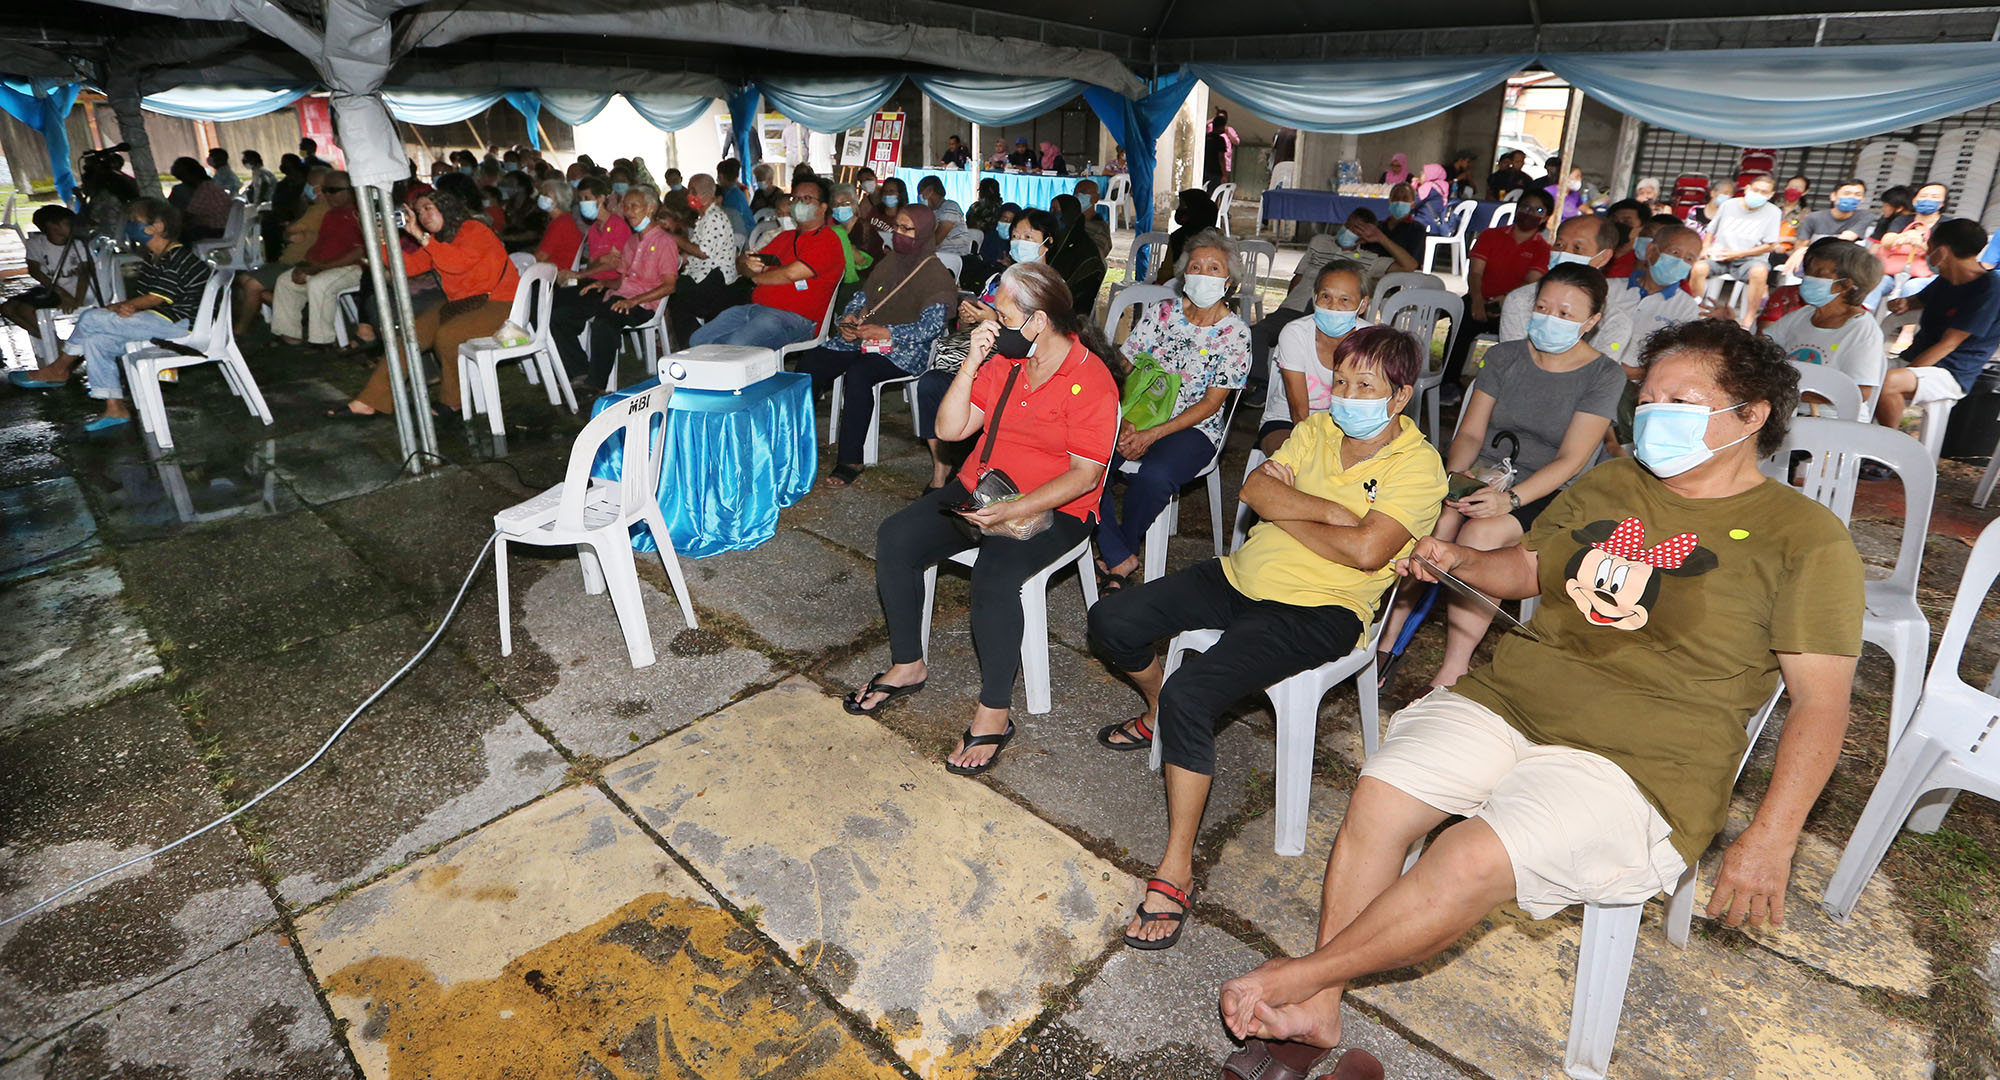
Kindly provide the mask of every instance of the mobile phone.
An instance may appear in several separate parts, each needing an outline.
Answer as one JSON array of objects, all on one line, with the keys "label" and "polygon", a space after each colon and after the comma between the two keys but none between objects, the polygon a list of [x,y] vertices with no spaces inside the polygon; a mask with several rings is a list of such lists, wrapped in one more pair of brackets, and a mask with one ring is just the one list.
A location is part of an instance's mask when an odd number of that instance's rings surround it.
[{"label": "mobile phone", "polygon": [[750,257],[758,260],[768,267],[779,265],[780,261],[777,256],[762,252],[750,253]]},{"label": "mobile phone", "polygon": [[968,502],[958,502],[941,504],[944,510],[956,513],[965,514],[977,512],[984,508],[976,504]]},{"label": "mobile phone", "polygon": [[395,211],[395,227],[399,229],[403,229],[407,227],[407,222],[406,211],[399,209]]},{"label": "mobile phone", "polygon": [[1484,483],[1473,477],[1457,472],[1448,474],[1448,498],[1452,500],[1459,500],[1486,487]]}]

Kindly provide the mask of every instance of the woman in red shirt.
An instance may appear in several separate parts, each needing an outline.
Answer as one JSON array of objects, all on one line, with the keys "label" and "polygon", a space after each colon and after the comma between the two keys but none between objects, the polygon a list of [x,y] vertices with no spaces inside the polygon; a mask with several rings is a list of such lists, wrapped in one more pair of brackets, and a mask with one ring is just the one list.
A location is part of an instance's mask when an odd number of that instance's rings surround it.
[{"label": "woman in red shirt", "polygon": [[1522,285],[1538,280],[1548,267],[1551,248],[1544,234],[1555,201],[1544,191],[1530,187],[1518,197],[1512,229],[1486,228],[1471,248],[1465,302],[1466,326],[1456,328],[1455,339],[1443,372],[1443,386],[1455,389],[1465,360],[1476,336],[1497,330],[1501,305],[1508,293]]},{"label": "woman in red shirt", "polygon": [[[418,316],[415,329],[419,350],[436,352],[443,373],[442,398],[446,408],[456,412],[460,406],[457,357],[459,346],[469,340],[494,334],[509,316],[520,277],[497,235],[458,198],[445,190],[415,199],[414,214],[406,215],[405,231],[419,246],[404,256],[406,273],[413,277],[435,269],[447,302]],[[363,390],[343,408],[333,409],[331,415],[373,416],[392,413],[393,401],[387,360],[380,362]]]},{"label": "woman in red shirt", "polygon": [[585,225],[574,212],[576,189],[566,181],[556,179],[542,182],[538,187],[538,206],[549,215],[549,222],[535,251],[537,262],[554,264],[559,274],[570,271],[576,265],[576,256],[585,243]]},{"label": "woman in red shirt", "polygon": [[[936,423],[938,437],[952,441],[978,436],[977,448],[953,480],[885,520],[877,532],[877,587],[890,633],[892,665],[843,703],[850,713],[871,714],[889,701],[918,691],[927,680],[923,635],[924,571],[963,550],[979,549],[972,575],[971,629],[981,668],[981,689],[973,720],[946,765],[950,772],[973,776],[989,770],[1014,732],[1009,715],[1024,622],[1019,590],[1030,576],[1089,539],[1119,423],[1119,392],[1101,358],[1111,349],[1094,325],[1077,313],[1063,278],[1044,263],[1016,263],[1003,274],[994,306],[999,317],[974,329],[967,357],[939,407]],[[987,472],[1002,472],[1023,495],[973,512],[959,512]],[[1023,540],[996,531],[1047,517],[1049,525]]]}]

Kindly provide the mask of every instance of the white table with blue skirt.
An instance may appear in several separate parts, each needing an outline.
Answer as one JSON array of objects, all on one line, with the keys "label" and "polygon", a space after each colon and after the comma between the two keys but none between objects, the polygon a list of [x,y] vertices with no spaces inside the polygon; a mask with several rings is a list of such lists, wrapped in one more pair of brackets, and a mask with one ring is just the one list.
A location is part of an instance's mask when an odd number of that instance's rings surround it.
[{"label": "white table with blue skirt", "polygon": [[927,170],[899,170],[899,175],[915,198],[917,183],[925,176],[937,176],[944,186],[947,198],[958,203],[960,207],[969,207],[977,198],[977,185],[982,178],[990,176],[999,181],[1002,201],[1014,203],[1024,208],[1047,210],[1052,200],[1059,194],[1074,194],[1077,185],[1087,178],[1096,181],[1101,192],[1108,178],[1081,176],[1048,176],[991,171],[975,172],[964,170],[931,169]]}]

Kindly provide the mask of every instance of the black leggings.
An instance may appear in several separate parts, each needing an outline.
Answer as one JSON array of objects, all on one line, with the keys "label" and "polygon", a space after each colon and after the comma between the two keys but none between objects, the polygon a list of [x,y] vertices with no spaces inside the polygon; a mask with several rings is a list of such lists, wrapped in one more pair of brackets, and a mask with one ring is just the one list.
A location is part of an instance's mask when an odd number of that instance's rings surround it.
[{"label": "black leggings", "polygon": [[[605,388],[622,344],[621,338],[626,329],[643,325],[654,317],[655,312],[636,305],[624,314],[613,311],[611,305],[621,298],[611,294],[608,286],[584,295],[579,287],[557,290],[552,307],[550,333],[570,377],[586,376],[592,387]],[[588,353],[581,339],[587,325],[588,329]]]},{"label": "black leggings", "polygon": [[942,505],[968,501],[968,493],[956,478],[938,490],[922,496],[884,521],[877,531],[876,556],[878,594],[890,634],[892,663],[913,663],[923,659],[922,616],[924,570],[975,546],[980,555],[972,570],[971,628],[981,670],[980,704],[991,708],[1010,709],[1019,660],[1024,621],[1019,590],[1029,577],[1090,535],[1088,523],[1057,511],[1052,526],[1025,541],[986,535],[975,541],[962,532]]},{"label": "black leggings", "polygon": [[1156,643],[1189,629],[1223,629],[1223,637],[1205,652],[1188,654],[1162,688],[1156,726],[1163,762],[1201,775],[1214,774],[1214,723],[1233,703],[1302,672],[1351,653],[1361,638],[1363,622],[1353,610],[1338,606],[1302,606],[1250,599],[1230,585],[1219,560],[1210,560],[1159,580],[1125,588],[1101,600],[1089,612],[1089,636],[1092,647],[1123,673],[1139,672],[1157,661]]},{"label": "black leggings", "polygon": [[834,381],[844,377],[842,414],[836,421],[837,439],[837,463],[843,465],[862,465],[865,440],[874,405],[873,388],[882,382],[910,377],[911,373],[901,369],[885,355],[867,352],[856,348],[839,348],[823,345],[798,353],[793,357],[797,370],[812,375],[814,396],[818,397],[829,392]]}]

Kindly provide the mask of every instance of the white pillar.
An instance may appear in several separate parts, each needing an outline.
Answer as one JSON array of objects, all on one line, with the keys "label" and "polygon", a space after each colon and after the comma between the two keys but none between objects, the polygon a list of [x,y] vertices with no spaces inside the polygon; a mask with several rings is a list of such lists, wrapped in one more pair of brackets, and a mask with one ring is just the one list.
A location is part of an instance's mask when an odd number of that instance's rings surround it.
[{"label": "white pillar", "polygon": [[927,168],[935,165],[940,159],[939,141],[936,135],[936,109],[933,101],[926,93],[920,96],[922,101],[922,160],[919,168]]},{"label": "white pillar", "polygon": [[1636,180],[1635,172],[1641,126],[1641,120],[1629,114],[1622,116],[1608,191],[1615,200],[1630,197]]}]

